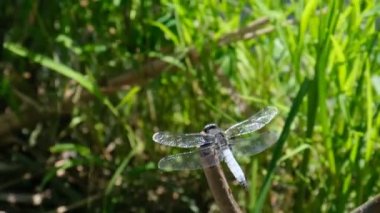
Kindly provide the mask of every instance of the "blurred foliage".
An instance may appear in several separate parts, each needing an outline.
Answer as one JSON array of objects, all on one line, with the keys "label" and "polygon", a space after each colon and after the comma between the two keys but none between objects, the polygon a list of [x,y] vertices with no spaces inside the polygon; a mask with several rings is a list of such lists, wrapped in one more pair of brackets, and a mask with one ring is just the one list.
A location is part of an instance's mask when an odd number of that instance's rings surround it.
[{"label": "blurred foliage", "polygon": [[[245,191],[233,182],[233,176],[226,171],[236,199],[242,208],[251,212],[347,212],[379,192],[379,157],[380,61],[379,51],[380,5],[375,1],[213,1],[127,1],[123,0],[103,1],[88,0],[72,1],[24,1],[0,1],[0,73],[0,148],[0,210],[14,212],[28,209],[30,212],[83,210],[91,212],[212,212],[217,209],[201,170],[167,173],[158,170],[156,165],[161,157],[183,151],[153,144],[152,134],[159,130],[178,132],[199,132],[205,124],[215,122],[224,127],[246,118],[267,105],[277,106],[281,113],[268,128],[282,133],[277,146],[256,157],[239,161],[251,183],[249,191]],[[247,28],[254,20],[266,20],[270,22],[256,30]],[[232,32],[236,32],[234,39],[228,40]]]}]

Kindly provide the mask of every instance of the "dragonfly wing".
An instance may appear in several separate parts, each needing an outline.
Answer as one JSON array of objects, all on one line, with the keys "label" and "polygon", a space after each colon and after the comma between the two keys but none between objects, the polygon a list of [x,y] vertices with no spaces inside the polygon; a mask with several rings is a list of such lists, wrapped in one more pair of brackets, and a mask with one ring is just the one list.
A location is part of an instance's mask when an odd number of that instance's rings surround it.
[{"label": "dragonfly wing", "polygon": [[251,138],[245,138],[235,139],[229,140],[231,147],[232,152],[237,156],[245,156],[254,155],[259,153],[265,150],[270,147],[276,143],[278,138],[278,134],[273,132],[266,132]]},{"label": "dragonfly wing", "polygon": [[158,164],[159,169],[167,171],[184,170],[191,170],[205,168],[213,166],[219,163],[221,159],[221,155],[213,145],[201,148],[188,152],[172,155],[166,157],[161,159]]},{"label": "dragonfly wing", "polygon": [[277,108],[272,106],[270,106],[263,109],[248,119],[232,126],[225,131],[225,133],[228,139],[229,138],[236,137],[241,135],[248,134],[259,129],[260,129],[272,120],[278,112]]},{"label": "dragonfly wing", "polygon": [[210,135],[198,133],[184,134],[175,134],[168,132],[158,132],[153,135],[153,140],[158,143],[169,146],[185,148],[198,147],[206,143],[209,143],[214,137]]}]

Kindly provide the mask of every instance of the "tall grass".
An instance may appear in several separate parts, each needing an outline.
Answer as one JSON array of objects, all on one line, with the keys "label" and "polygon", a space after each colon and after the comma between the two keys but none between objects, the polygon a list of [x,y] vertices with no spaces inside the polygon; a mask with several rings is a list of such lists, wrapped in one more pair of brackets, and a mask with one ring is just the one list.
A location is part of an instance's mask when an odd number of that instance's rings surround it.
[{"label": "tall grass", "polygon": [[[26,135],[26,141],[36,140],[38,145],[24,144],[26,152],[5,152],[10,164],[22,165],[22,171],[34,174],[38,188],[3,185],[8,190],[44,191],[50,190],[57,194],[57,199],[47,200],[40,210],[50,210],[62,205],[69,207],[110,212],[127,208],[131,211],[151,210],[162,211],[190,210],[203,212],[214,208],[212,199],[201,171],[170,173],[164,173],[156,169],[156,164],[161,157],[183,151],[155,145],[150,138],[155,130],[166,130],[176,132],[199,132],[206,123],[215,122],[224,127],[246,118],[264,106],[273,105],[280,109],[280,114],[268,128],[281,132],[277,146],[247,161],[240,161],[252,183],[248,193],[237,186],[232,189],[242,207],[250,212],[327,212],[344,212],[349,211],[380,191],[378,149],[380,96],[379,87],[380,65],[379,24],[380,4],[372,1],[288,1],[284,3],[268,1],[216,1],[190,2],[164,0],[158,1],[69,2],[51,3],[17,3],[21,17],[33,17],[37,21],[31,24],[17,18],[6,34],[4,63],[10,64],[13,71],[2,78],[1,94],[7,105],[23,119],[29,117],[18,104],[27,100],[12,92],[17,90],[42,105],[60,109],[61,101],[69,94],[75,104],[63,115],[59,110],[54,116],[24,127],[27,131],[15,130]],[[262,17],[269,17],[268,33],[246,40],[242,38],[227,44],[219,44],[218,40],[227,34],[237,30]],[[105,82],[123,73],[139,75],[139,71],[143,77],[116,91]],[[155,59],[170,65],[157,74],[138,70]],[[81,86],[97,98],[80,102]],[[16,72],[32,74],[33,83],[26,79],[18,80],[20,75]],[[94,195],[101,195],[103,202],[93,202]],[[32,83],[35,90],[27,90]],[[67,159],[65,153],[71,153]]]}]

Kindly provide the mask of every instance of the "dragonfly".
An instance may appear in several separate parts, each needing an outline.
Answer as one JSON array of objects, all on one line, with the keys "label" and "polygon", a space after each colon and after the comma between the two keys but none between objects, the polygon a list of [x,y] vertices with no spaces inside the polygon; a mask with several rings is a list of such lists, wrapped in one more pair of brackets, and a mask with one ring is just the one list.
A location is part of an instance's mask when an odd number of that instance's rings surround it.
[{"label": "dragonfly", "polygon": [[166,171],[186,170],[190,170],[206,168],[214,166],[224,161],[239,184],[245,188],[249,187],[243,171],[237,162],[234,156],[248,156],[257,154],[267,149],[276,143],[278,136],[273,132],[266,132],[252,136],[252,133],[262,128],[272,120],[278,113],[277,107],[268,106],[258,112],[246,120],[235,124],[224,131],[214,123],[208,124],[204,127],[202,132],[198,133],[179,134],[162,131],[154,133],[153,137],[153,141],[160,144],[173,147],[188,148],[195,148],[191,151],[167,156],[161,159],[158,164],[159,169]]}]

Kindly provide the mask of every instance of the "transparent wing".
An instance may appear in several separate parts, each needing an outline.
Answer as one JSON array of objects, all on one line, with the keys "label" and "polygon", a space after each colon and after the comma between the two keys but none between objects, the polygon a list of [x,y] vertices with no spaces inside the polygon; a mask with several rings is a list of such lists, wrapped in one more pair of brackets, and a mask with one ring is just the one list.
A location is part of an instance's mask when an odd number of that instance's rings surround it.
[{"label": "transparent wing", "polygon": [[232,126],[225,131],[227,138],[230,138],[239,136],[250,133],[259,129],[260,129],[272,120],[278,112],[277,108],[272,106],[270,106],[263,109],[248,119]]},{"label": "transparent wing", "polygon": [[182,170],[191,170],[210,167],[217,164],[222,160],[221,155],[213,145],[207,147],[194,150],[189,152],[172,155],[166,157],[161,159],[158,164],[159,169],[167,171]]},{"label": "transparent wing", "polygon": [[254,155],[259,153],[265,150],[270,147],[276,143],[278,138],[278,134],[274,132],[266,132],[261,134],[250,138],[242,138],[229,140],[231,147],[232,152],[237,156],[245,156]]},{"label": "transparent wing", "polygon": [[169,146],[185,148],[198,147],[206,143],[214,140],[214,137],[210,135],[198,133],[184,134],[175,134],[168,132],[158,132],[153,135],[153,140],[158,143]]}]

